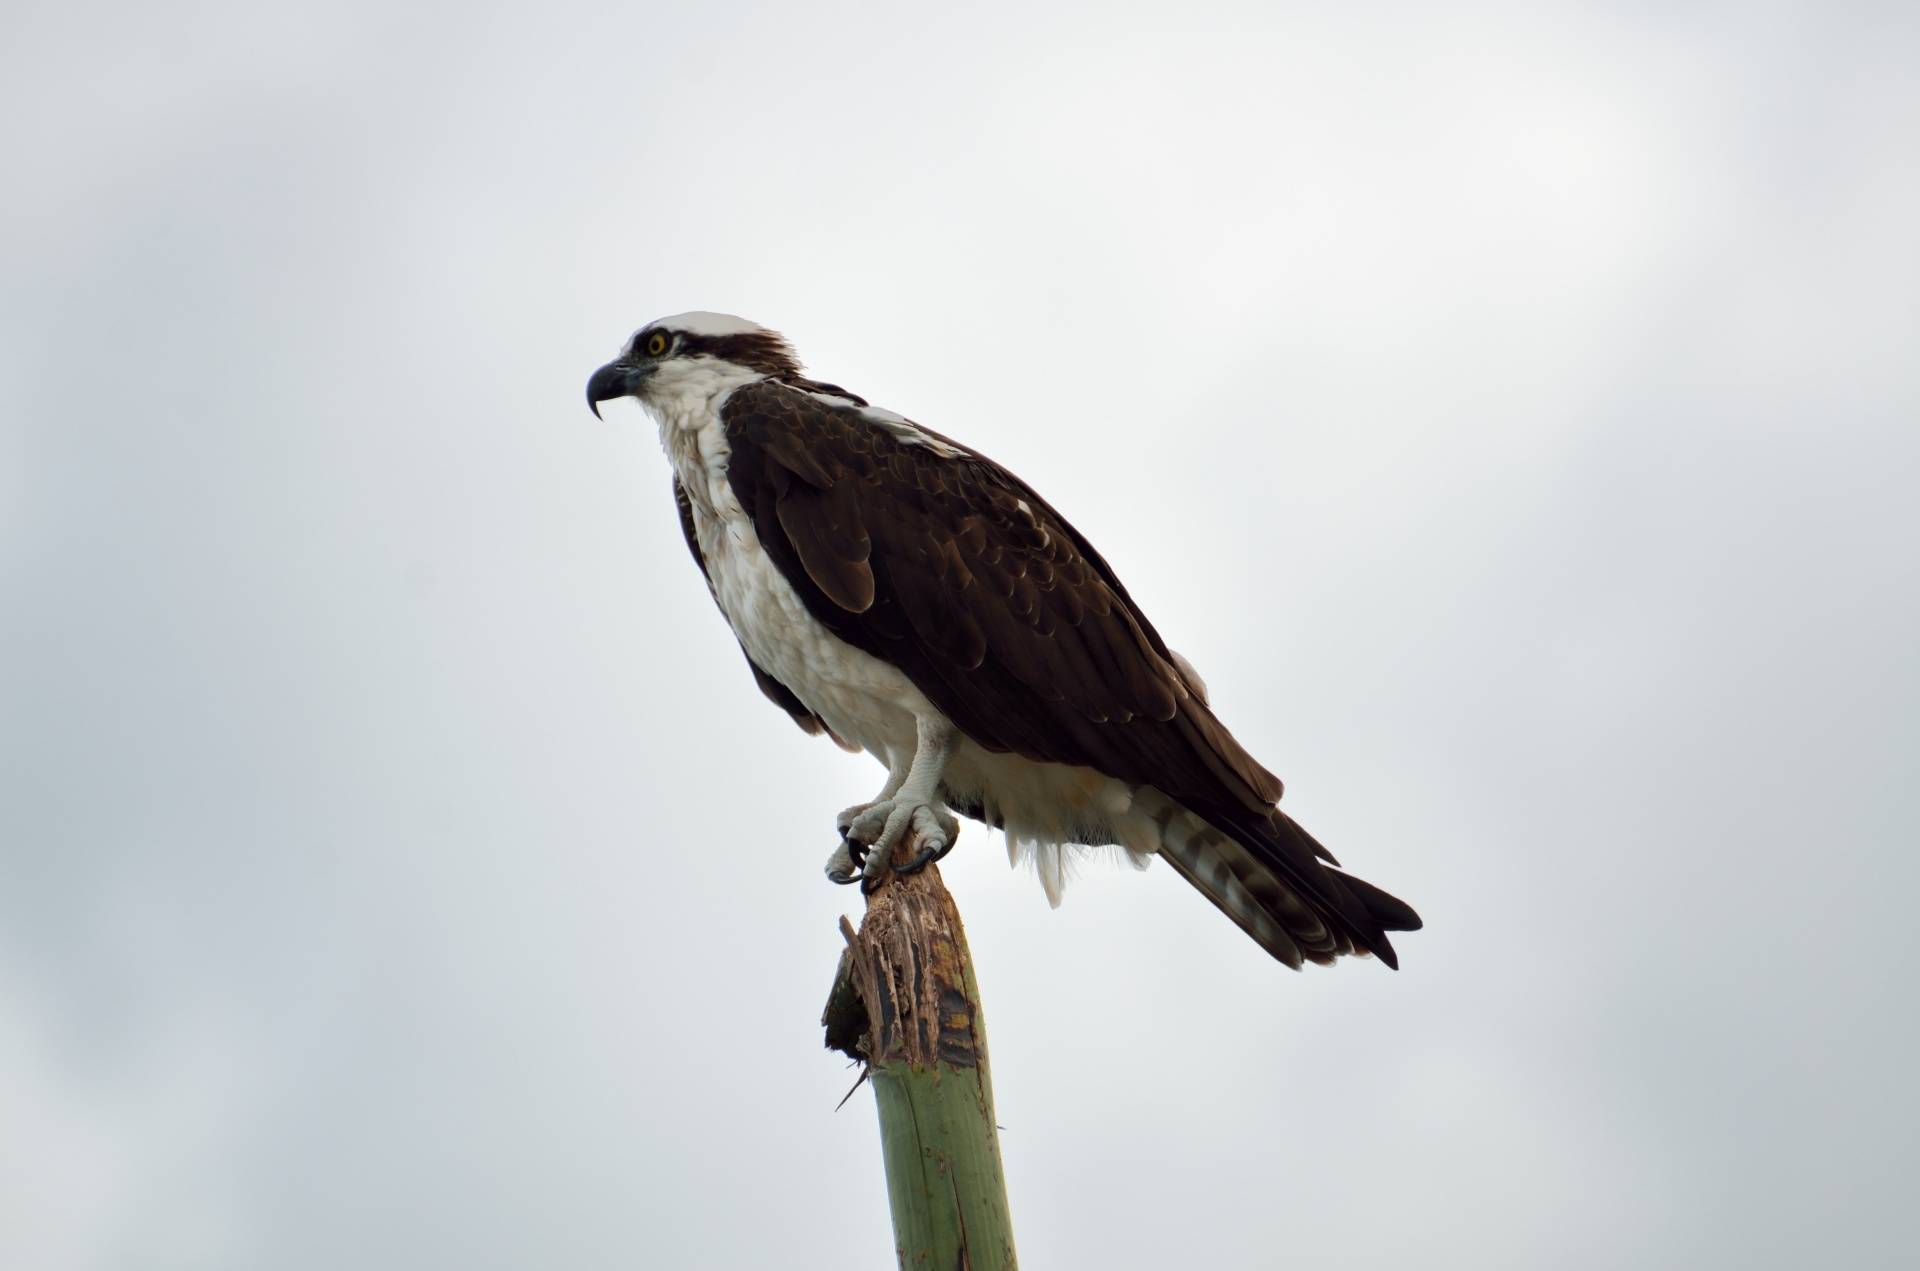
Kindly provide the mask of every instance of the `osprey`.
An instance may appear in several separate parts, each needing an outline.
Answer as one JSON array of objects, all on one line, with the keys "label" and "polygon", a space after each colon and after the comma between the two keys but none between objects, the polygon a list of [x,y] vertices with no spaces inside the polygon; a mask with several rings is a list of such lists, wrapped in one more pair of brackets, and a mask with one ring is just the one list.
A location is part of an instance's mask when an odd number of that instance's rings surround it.
[{"label": "osprey", "polygon": [[1095,548],[1027,484],[983,455],[834,385],[809,379],[783,336],[737,317],[696,311],[645,325],[587,383],[588,405],[633,396],[657,420],[685,538],[762,691],[805,731],[879,758],[889,774],[875,798],[840,812],[828,878],[872,890],[890,870],[915,871],[948,852],[960,831],[954,812],[1003,830],[1014,861],[1030,852],[1050,903],[1058,905],[1071,846],[1117,846],[1141,869],[1157,854],[1273,956],[1291,967],[1369,952],[1397,966],[1387,933],[1421,926],[1410,906],[1352,875],[1276,805],[1283,787],[1218,721],[1196,670],[1168,647]]}]

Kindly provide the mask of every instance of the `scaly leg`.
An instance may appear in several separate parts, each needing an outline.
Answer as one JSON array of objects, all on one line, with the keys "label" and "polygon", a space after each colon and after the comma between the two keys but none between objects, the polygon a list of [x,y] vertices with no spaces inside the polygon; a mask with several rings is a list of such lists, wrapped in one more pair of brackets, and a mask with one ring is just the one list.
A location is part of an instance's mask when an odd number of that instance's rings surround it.
[{"label": "scaly leg", "polygon": [[941,804],[938,791],[947,764],[958,745],[959,733],[944,718],[917,719],[915,753],[904,779],[891,795],[859,811],[845,828],[849,849],[865,853],[861,871],[862,889],[870,894],[890,870],[893,851],[904,841],[913,842],[915,854],[896,871],[910,874],[947,854],[959,834],[959,823]]}]

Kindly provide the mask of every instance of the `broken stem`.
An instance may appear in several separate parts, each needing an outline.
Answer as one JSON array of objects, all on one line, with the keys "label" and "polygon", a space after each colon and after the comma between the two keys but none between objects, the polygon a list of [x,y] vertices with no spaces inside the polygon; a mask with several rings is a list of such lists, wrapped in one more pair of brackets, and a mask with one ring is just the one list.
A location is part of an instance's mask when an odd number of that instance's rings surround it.
[{"label": "broken stem", "polygon": [[891,875],[871,897],[858,933],[844,917],[840,925],[848,941],[823,1018],[827,1044],[864,1062],[874,1090],[899,1264],[903,1268],[968,1268],[972,1271],[1013,1271],[1016,1261],[997,1133],[979,994],[958,912],[934,865],[909,876]]}]

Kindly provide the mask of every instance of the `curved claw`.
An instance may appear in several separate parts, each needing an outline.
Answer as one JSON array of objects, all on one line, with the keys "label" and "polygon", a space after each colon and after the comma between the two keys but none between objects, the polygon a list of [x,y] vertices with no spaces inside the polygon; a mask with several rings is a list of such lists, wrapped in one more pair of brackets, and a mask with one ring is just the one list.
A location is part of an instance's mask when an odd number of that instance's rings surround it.
[{"label": "curved claw", "polygon": [[[895,798],[849,810],[841,816],[842,843],[830,863],[829,876],[840,883],[851,868],[859,868],[863,894],[873,895],[889,873],[912,875],[945,856],[958,838],[959,825],[950,814],[936,805]],[[896,848],[912,848],[912,855],[896,869],[891,863]]]},{"label": "curved claw", "polygon": [[956,838],[943,836],[935,840],[935,846],[921,846],[913,855],[903,862],[892,865],[890,870],[871,871],[863,880],[863,893],[870,895],[876,890],[888,872],[900,876],[914,875],[942,859],[952,850]]},{"label": "curved claw", "polygon": [[930,848],[923,848],[907,861],[894,867],[894,873],[905,876],[918,873],[928,865],[940,859],[952,847],[949,842],[938,849]]},{"label": "curved claw", "polygon": [[862,876],[867,851],[864,845],[843,839],[839,845],[829,856],[824,872],[830,882],[840,885],[850,884]]}]

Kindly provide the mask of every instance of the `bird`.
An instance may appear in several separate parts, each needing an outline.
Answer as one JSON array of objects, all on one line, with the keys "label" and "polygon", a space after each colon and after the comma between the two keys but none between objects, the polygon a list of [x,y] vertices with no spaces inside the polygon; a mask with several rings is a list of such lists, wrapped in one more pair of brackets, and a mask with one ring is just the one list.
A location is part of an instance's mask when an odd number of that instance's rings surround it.
[{"label": "bird", "polygon": [[643,325],[587,381],[588,406],[633,397],[657,423],[685,541],[763,693],[804,731],[877,758],[888,774],[876,796],[839,812],[827,878],[868,891],[944,857],[959,836],[958,814],[1003,832],[1013,862],[1031,859],[1050,904],[1058,906],[1071,858],[1087,849],[1115,849],[1141,869],[1158,856],[1276,960],[1295,969],[1356,954],[1399,966],[1388,933],[1419,930],[1422,919],[1403,901],[1341,869],[1332,854],[1278,806],[1284,787],[1216,718],[1201,675],[1166,643],[1095,547],[1027,483],[978,451],[834,384],[809,378],[785,336],[735,315],[692,311]]}]

